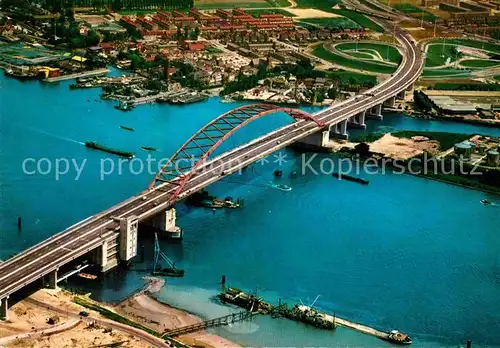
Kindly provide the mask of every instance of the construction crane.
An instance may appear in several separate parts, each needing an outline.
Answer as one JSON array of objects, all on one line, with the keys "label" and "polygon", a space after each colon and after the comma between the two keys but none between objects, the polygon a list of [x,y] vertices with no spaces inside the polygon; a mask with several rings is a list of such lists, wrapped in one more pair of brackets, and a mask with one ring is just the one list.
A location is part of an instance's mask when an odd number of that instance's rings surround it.
[{"label": "construction crane", "polygon": [[[176,277],[184,277],[184,270],[176,268],[175,263],[166,254],[161,251],[158,239],[157,233],[155,233],[155,238],[154,259],[154,263],[152,273],[152,275],[162,275]],[[160,258],[167,263],[169,267],[162,268],[160,262]]]}]

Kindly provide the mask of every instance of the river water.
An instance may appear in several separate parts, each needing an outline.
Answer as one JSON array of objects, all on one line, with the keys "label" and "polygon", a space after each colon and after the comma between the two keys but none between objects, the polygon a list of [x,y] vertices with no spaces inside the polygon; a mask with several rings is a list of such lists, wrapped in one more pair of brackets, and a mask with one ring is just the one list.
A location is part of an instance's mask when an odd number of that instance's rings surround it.
[{"label": "river water", "polygon": [[[314,307],[331,313],[385,330],[396,328],[412,335],[415,347],[458,347],[471,338],[474,347],[500,347],[500,205],[482,206],[478,201],[487,198],[500,204],[500,198],[480,192],[405,175],[360,173],[371,182],[367,186],[301,171],[302,156],[289,150],[269,156],[267,163],[256,163],[240,175],[234,175],[211,186],[210,192],[223,197],[245,198],[244,209],[229,211],[216,211],[178,206],[178,224],[185,230],[182,244],[161,243],[161,248],[187,272],[183,279],[170,279],[158,298],[208,319],[238,310],[219,305],[212,299],[219,289],[220,275],[225,274],[230,285],[254,292],[272,302],[311,303],[319,295]],[[139,160],[132,167],[123,163],[120,173],[117,159],[107,160],[105,154],[85,148],[83,142],[92,141],[134,152],[141,161],[149,155],[139,148],[144,145],[158,148],[154,158],[167,158],[194,132],[211,119],[241,104],[220,102],[217,98],[189,106],[146,105],[129,112],[115,111],[113,102],[100,101],[98,89],[69,91],[69,82],[54,84],[23,82],[1,76],[0,235],[0,260],[26,248],[86,217],[96,213],[146,188],[153,176],[146,171],[139,173]],[[285,320],[258,316],[252,322],[216,329],[216,333],[242,344],[252,346],[324,346],[389,347],[389,343],[345,329],[327,332]],[[141,286],[142,270],[151,266],[153,241],[150,236],[141,238],[141,250],[145,251],[144,262],[134,262],[133,271],[111,272],[102,285],[94,284],[93,293],[96,299],[117,301]],[[382,122],[370,121],[368,131],[425,130],[500,135],[500,129],[436,121],[417,120],[393,113]],[[226,150],[289,122],[287,115],[278,115],[257,121],[228,141],[220,151]],[[71,161],[67,174],[57,177],[53,170],[57,159],[62,172],[65,158]],[[268,186],[270,182],[290,185],[293,191],[284,192]],[[283,170],[284,176],[279,180],[272,177],[275,169]],[[23,229],[17,231],[16,216],[23,216]],[[120,130],[121,125],[135,128],[134,132]],[[37,171],[37,160],[42,171],[31,175],[24,173]],[[333,155],[319,155],[313,163],[327,157]],[[289,178],[291,171],[298,171],[298,177]],[[79,177],[77,168],[84,167]]]}]

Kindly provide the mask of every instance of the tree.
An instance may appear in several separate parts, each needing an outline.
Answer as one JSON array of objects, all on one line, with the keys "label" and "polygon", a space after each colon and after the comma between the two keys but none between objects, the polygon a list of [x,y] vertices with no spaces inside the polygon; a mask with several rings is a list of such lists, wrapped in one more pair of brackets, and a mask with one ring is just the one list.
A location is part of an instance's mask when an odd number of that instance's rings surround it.
[{"label": "tree", "polygon": [[355,153],[359,154],[362,157],[369,157],[371,154],[370,148],[369,144],[363,142],[358,144],[354,147],[354,149]]},{"label": "tree", "polygon": [[94,31],[92,30],[88,32],[86,40],[86,45],[90,47],[91,46],[95,46],[99,44],[100,40],[100,36]]},{"label": "tree", "polygon": [[191,40],[198,40],[198,38],[200,34],[200,30],[198,26],[196,26],[193,31],[192,31],[190,36]]}]

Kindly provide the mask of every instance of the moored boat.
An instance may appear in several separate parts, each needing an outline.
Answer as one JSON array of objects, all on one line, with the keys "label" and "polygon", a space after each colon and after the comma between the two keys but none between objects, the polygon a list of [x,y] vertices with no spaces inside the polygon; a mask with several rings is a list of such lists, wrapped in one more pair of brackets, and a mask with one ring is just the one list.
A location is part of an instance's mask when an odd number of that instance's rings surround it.
[{"label": "moored boat", "polygon": [[120,124],[120,128],[126,130],[130,131],[134,131],[134,128],[121,125]]},{"label": "moored boat", "polygon": [[389,341],[397,344],[410,345],[412,342],[411,338],[408,335],[398,331],[399,330],[392,330],[391,332],[390,330],[387,340]]}]

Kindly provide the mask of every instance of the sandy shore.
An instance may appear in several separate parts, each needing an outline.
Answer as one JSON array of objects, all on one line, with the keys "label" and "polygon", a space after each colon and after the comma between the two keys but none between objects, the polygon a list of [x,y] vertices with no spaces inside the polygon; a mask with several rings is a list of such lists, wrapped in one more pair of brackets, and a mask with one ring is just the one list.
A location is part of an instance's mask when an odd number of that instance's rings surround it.
[{"label": "sandy shore", "polygon": [[[161,282],[154,278],[149,278],[150,284],[144,291],[140,292],[118,304],[113,307],[116,312],[133,320],[158,332],[163,332],[166,330],[203,322],[199,317],[172,307],[158,301],[154,297],[154,293],[158,291],[162,286]],[[189,345],[200,347],[222,347],[240,347],[240,346],[223,338],[204,331],[181,336],[177,339]]]},{"label": "sandy shore", "polygon": [[374,142],[370,144],[370,151],[384,154],[389,157],[400,159],[408,159],[423,153],[425,151],[436,154],[439,148],[439,144],[438,142],[425,139],[415,139],[397,138],[389,133]]},{"label": "sandy shore", "polygon": [[[156,346],[168,346],[163,340],[147,334],[143,331],[103,318],[99,313],[85,308],[73,302],[73,295],[67,291],[42,289],[9,308],[9,320],[0,322],[0,341],[2,346],[9,347],[91,347],[115,344],[121,347],[142,348]],[[117,305],[100,305],[133,321],[139,323],[160,333],[170,329],[202,322],[200,318],[157,301],[152,295],[163,287],[165,283],[163,279],[151,277],[145,277],[146,284],[143,289]],[[218,336],[203,331],[175,338],[189,346],[204,347],[241,347],[236,344]],[[85,311],[89,313],[88,317],[79,316],[81,311]],[[49,318],[53,319],[55,323],[49,324]]]}]

